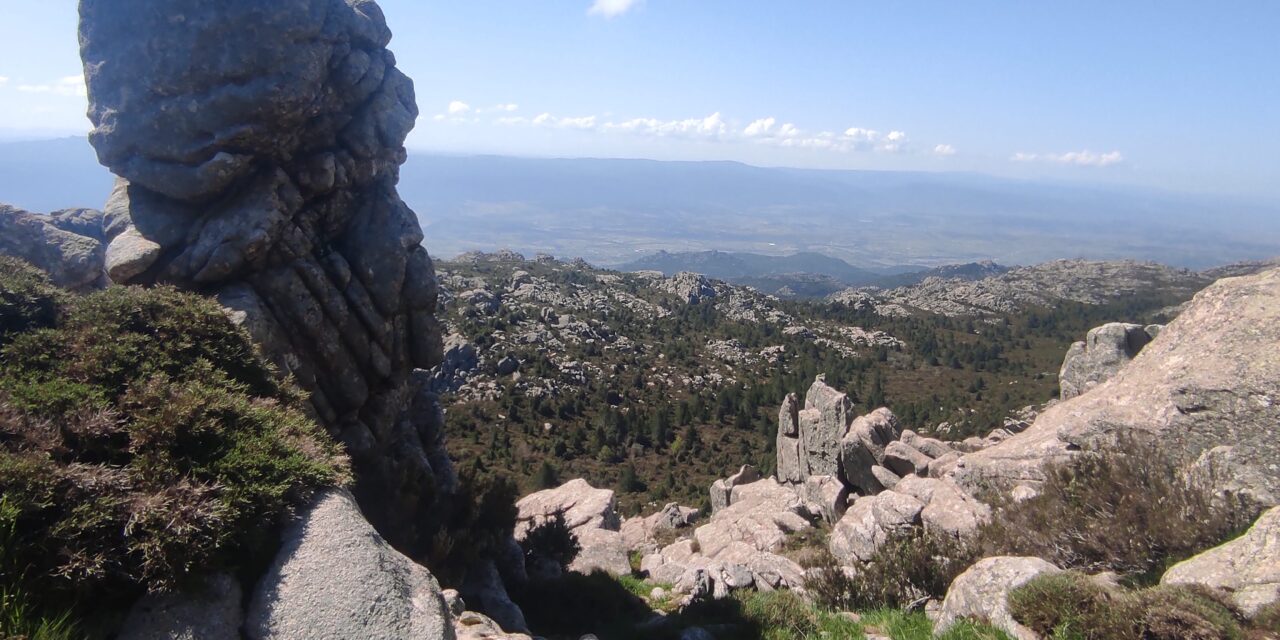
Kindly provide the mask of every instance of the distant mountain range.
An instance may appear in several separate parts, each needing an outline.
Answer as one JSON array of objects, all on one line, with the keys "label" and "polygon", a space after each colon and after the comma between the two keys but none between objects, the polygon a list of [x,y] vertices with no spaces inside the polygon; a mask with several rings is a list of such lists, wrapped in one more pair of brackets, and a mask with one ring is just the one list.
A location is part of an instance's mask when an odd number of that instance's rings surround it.
[{"label": "distant mountain range", "polygon": [[787,297],[822,297],[849,287],[872,287],[891,288],[919,283],[929,277],[974,280],[1004,273],[1007,268],[990,261],[927,268],[908,265],[866,268],[856,267],[840,259],[817,253],[807,252],[781,256],[722,251],[678,252],[660,251],[615,267],[623,271],[657,271],[669,276],[682,271],[697,273],[736,284],[751,286],[766,293]]},{"label": "distant mountain range", "polygon": [[[798,265],[799,273],[824,274],[843,282],[862,278],[850,268],[885,276],[883,269],[903,264],[929,267],[991,259],[1003,264],[1029,264],[1057,258],[1134,258],[1196,268],[1280,255],[1280,206],[1135,188],[1011,180],[976,174],[869,171],[831,171],[757,167],[731,162],[676,162],[606,159],[544,159],[489,156],[452,156],[414,152],[401,170],[400,193],[421,218],[430,251],[445,257],[471,250],[511,249],[583,258],[597,264],[624,264],[662,249],[674,254],[715,250],[743,254],[792,256],[762,270],[753,266],[743,277],[773,277]],[[38,212],[77,206],[101,207],[113,182],[83,138],[0,143],[0,201]],[[819,254],[845,262],[819,264]]]}]

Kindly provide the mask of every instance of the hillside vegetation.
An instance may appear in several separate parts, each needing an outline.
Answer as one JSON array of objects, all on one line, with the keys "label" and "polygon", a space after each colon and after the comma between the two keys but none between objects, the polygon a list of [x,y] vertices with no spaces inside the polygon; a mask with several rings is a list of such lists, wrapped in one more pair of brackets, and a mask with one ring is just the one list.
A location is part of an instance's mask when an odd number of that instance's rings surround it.
[{"label": "hillside vegetation", "polygon": [[578,476],[595,486],[616,487],[625,512],[670,500],[697,505],[705,501],[705,488],[740,465],[749,462],[768,472],[773,468],[778,406],[786,393],[807,388],[817,374],[855,400],[860,413],[888,405],[908,428],[955,441],[999,427],[1010,413],[1054,398],[1063,353],[1091,327],[1110,321],[1165,321],[1169,308],[1188,299],[1195,289],[1144,287],[1093,304],[1062,300],[980,318],[952,317],[924,312],[885,314],[870,306],[823,301],[779,301],[751,290],[683,273],[673,278],[613,272],[549,259],[529,260],[509,253],[478,255],[439,264],[447,352],[436,386],[446,407],[451,454],[476,473],[511,473],[527,493]]}]

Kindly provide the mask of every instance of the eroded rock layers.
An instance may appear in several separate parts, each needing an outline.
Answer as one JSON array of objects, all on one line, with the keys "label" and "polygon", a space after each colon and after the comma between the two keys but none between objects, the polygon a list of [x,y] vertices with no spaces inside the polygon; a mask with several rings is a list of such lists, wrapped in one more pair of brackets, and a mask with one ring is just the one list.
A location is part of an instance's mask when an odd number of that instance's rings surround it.
[{"label": "eroded rock layers", "polygon": [[82,0],[80,40],[90,98],[91,140],[101,162],[119,177],[104,212],[107,272],[115,283],[168,284],[216,295],[252,333],[268,357],[309,392],[316,417],[350,448],[358,475],[357,498],[375,525],[396,545],[413,545],[416,525],[435,494],[454,481],[440,441],[441,411],[415,369],[433,367],[440,359],[440,336],[435,320],[436,282],[417,219],[396,193],[399,166],[406,158],[403,142],[417,115],[412,81],[396,69],[394,55],[385,48],[392,37],[379,8],[372,0]]}]

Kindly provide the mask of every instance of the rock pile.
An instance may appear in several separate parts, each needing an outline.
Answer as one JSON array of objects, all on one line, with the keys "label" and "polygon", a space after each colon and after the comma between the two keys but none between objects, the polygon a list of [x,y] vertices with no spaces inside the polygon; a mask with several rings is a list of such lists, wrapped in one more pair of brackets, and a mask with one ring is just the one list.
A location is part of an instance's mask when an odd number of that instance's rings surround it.
[{"label": "rock pile", "polygon": [[[530,530],[557,514],[562,514],[566,524],[581,546],[580,552],[570,565],[569,570],[586,574],[598,569],[616,575],[628,575],[631,570],[627,545],[620,530],[621,523],[616,507],[614,492],[606,489],[594,489],[586,480],[578,478],[567,482],[558,487],[529,494],[517,502],[518,513],[515,533],[517,540],[523,540]],[[547,577],[547,570],[543,568],[542,576]]]},{"label": "rock pile", "polygon": [[90,139],[101,162],[119,177],[104,211],[105,268],[113,282],[131,284],[168,283],[214,295],[248,329],[270,359],[308,391],[315,416],[350,450],[360,479],[356,495],[369,518],[394,545],[412,546],[435,498],[452,487],[453,473],[440,446],[440,411],[415,368],[428,368],[440,362],[440,332],[435,322],[436,283],[417,218],[397,196],[398,168],[407,155],[402,144],[417,115],[412,82],[398,70],[387,45],[392,36],[376,3],[366,0],[227,1],[89,0],[80,3],[80,42],[89,95]]},{"label": "rock pile", "polygon": [[1065,358],[1059,375],[1060,397],[1065,400],[1080,395],[1114,376],[1121,368],[1135,357],[1159,332],[1161,325],[1144,326],[1124,323],[1110,323],[1090,330],[1085,341],[1073,343]]}]

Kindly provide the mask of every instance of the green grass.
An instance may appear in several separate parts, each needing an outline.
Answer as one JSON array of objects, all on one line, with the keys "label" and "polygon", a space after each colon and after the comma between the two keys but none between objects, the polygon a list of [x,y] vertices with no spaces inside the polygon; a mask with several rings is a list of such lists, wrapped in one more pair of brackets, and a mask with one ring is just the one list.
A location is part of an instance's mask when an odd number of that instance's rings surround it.
[{"label": "green grass", "polygon": [[[863,614],[861,620],[864,632],[870,631],[889,636],[894,640],[929,640],[933,638],[933,623],[922,613],[909,613],[894,609],[882,609]],[[939,640],[1009,640],[1009,636],[1002,631],[989,626],[968,621],[960,621],[938,637]]]},{"label": "green grass", "polygon": [[54,615],[41,614],[31,603],[31,599],[23,592],[15,587],[0,586],[0,638],[20,638],[24,640],[71,640],[83,637],[70,612],[65,611]]}]

